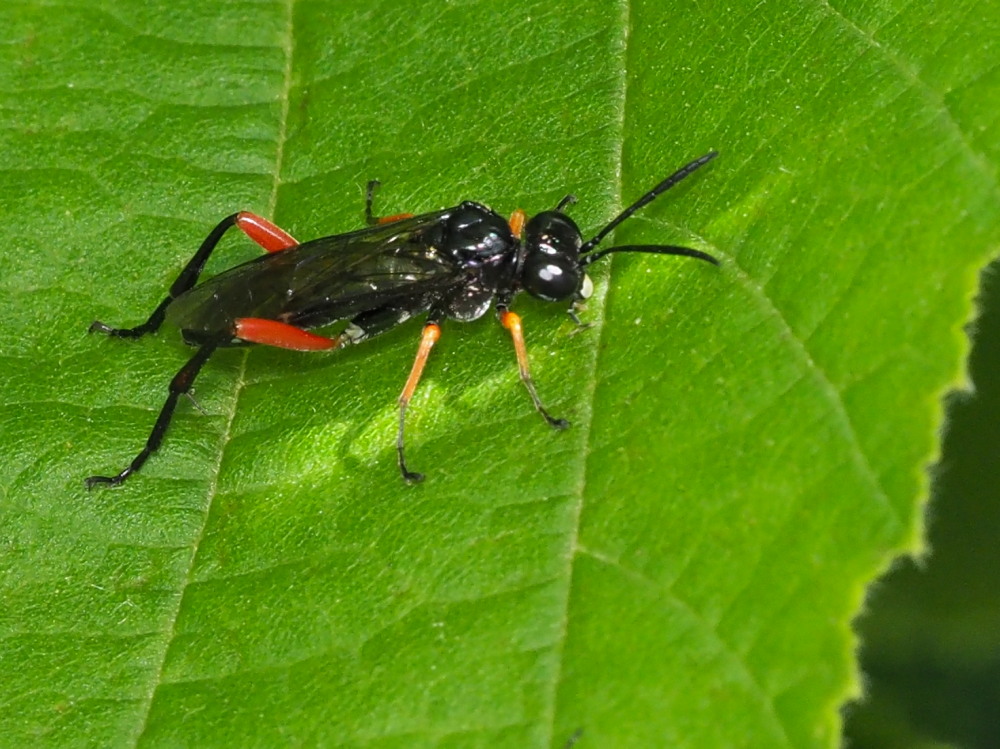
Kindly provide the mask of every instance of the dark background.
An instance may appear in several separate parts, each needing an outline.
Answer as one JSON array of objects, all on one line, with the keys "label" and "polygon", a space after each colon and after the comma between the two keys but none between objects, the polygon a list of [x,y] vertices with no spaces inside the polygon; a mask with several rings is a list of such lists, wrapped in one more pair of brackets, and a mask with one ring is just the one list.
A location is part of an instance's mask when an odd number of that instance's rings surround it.
[{"label": "dark background", "polygon": [[852,749],[897,749],[949,745],[974,749],[1000,748],[1000,487],[997,476],[1000,463],[1000,278],[1000,260],[983,271],[979,319],[970,331],[973,343],[968,371],[974,392],[952,393],[946,401],[947,414],[941,457],[933,472],[932,500],[927,511],[928,553],[920,560],[902,559],[868,592],[867,609],[855,624],[862,642],[861,667],[864,672],[866,700],[845,707],[845,744]]}]

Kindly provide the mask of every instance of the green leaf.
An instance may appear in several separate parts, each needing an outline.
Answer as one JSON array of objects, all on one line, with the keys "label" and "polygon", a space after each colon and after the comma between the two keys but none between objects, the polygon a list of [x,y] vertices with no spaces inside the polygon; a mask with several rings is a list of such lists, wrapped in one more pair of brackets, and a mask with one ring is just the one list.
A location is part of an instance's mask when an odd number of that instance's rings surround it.
[{"label": "green leaf", "polygon": [[865,700],[845,711],[845,737],[851,747],[872,748],[933,746],[992,747],[1000,744],[1000,728],[995,717],[1000,706],[1000,664],[996,646],[1000,623],[1000,518],[995,466],[1000,440],[1000,384],[995,375],[1000,367],[1000,265],[994,261],[984,270],[969,364],[970,392],[956,393],[947,402],[948,426],[943,438],[928,516],[927,543],[932,553],[916,560],[901,560],[871,590],[864,613],[854,623],[863,644],[858,655],[865,675]]},{"label": "green leaf", "polygon": [[[562,746],[581,728],[580,746],[830,746],[838,740],[837,705],[856,688],[849,626],[866,582],[900,548],[913,547],[945,389],[958,383],[977,269],[998,244],[996,11],[984,1],[940,7],[767,4],[429,3],[415,7],[362,2],[6,4],[0,11],[1,211],[6,223],[0,335],[0,552],[4,613],[0,623],[0,740],[9,745],[135,745]],[[409,488],[394,468],[395,400],[411,362],[420,327],[409,324],[357,349],[314,357],[266,349],[220,351],[198,379],[197,396],[206,416],[183,404],[160,452],[121,489],[84,491],[84,476],[120,470],[146,439],[171,377],[189,355],[170,332],[133,342],[85,335],[92,318],[124,326],[141,323],[213,224],[239,207],[267,214],[301,239],[359,227],[366,179],[381,178],[380,212],[427,211],[469,198],[536,213],[574,191],[573,218],[592,230],[679,165],[713,147],[723,155],[620,229],[617,241],[689,244],[722,257],[721,269],[681,259],[618,255],[600,264],[588,331],[577,335],[561,310],[519,298],[538,387],[552,411],[575,422],[562,434],[544,427],[518,383],[507,336],[492,319],[446,326],[410,413],[409,462],[429,479]],[[228,238],[209,273],[254,255],[248,242]]]}]

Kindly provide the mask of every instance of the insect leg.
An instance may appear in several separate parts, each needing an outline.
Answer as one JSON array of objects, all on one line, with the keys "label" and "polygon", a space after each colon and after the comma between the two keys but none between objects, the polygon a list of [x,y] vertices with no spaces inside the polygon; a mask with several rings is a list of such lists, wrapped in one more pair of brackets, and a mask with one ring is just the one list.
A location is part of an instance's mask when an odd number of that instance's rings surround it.
[{"label": "insect leg", "polygon": [[121,329],[111,327],[100,321],[94,321],[87,332],[99,331],[111,336],[127,338],[136,338],[155,331],[162,325],[168,305],[175,297],[194,286],[208,258],[220,239],[229,228],[235,224],[239,214],[233,214],[223,219],[208,235],[199,249],[187,264],[170,287],[168,295],[158,306],[144,323],[136,327]]},{"label": "insect leg", "polygon": [[169,387],[169,393],[144,447],[126,468],[113,477],[99,476],[91,476],[84,481],[88,490],[99,484],[118,485],[122,483],[131,475],[139,470],[160,445],[172,419],[179,397],[190,392],[194,380],[200,370],[218,346],[218,341],[212,341],[203,345],[177,373],[171,381]]},{"label": "insect leg", "polygon": [[365,214],[366,220],[369,225],[379,225],[413,217],[413,213],[402,213],[389,216],[377,216],[373,215],[372,207],[374,198],[374,194],[381,183],[377,180],[370,180],[367,184],[366,191]]},{"label": "insect leg", "polygon": [[555,418],[550,415],[541,402],[531,376],[520,317],[516,314],[503,307],[498,308],[501,323],[511,334],[518,363],[520,377],[528,391],[534,405],[538,411],[553,428],[564,429],[569,426],[569,422],[564,419]]},{"label": "insect leg", "polygon": [[339,347],[347,339],[343,336],[332,338],[318,335],[286,323],[274,320],[259,318],[238,318],[235,322],[234,337],[244,341],[299,351],[327,350]]},{"label": "insect leg", "polygon": [[578,201],[576,196],[572,194],[568,194],[563,197],[557,205],[554,211],[560,212],[564,212],[564,209],[577,203]]},{"label": "insect leg", "polygon": [[405,463],[404,450],[405,414],[410,401],[420,379],[431,350],[440,336],[440,327],[435,321],[428,321],[424,326],[418,351],[411,371],[398,401],[399,409],[399,422],[397,436],[397,449],[398,465],[403,477],[407,482],[414,483],[424,480],[423,474],[409,471]]},{"label": "insect leg", "polygon": [[285,231],[270,221],[250,212],[242,211],[236,215],[235,223],[248,237],[268,252],[276,252],[292,248],[300,244],[297,240]]},{"label": "insect leg", "polygon": [[171,285],[167,296],[152,313],[145,323],[132,328],[118,329],[107,325],[100,321],[93,321],[88,332],[101,332],[115,337],[136,338],[155,331],[162,325],[167,308],[172,300],[194,286],[209,257],[224,234],[231,226],[237,226],[255,242],[270,252],[286,249],[298,244],[294,238],[267,220],[248,212],[240,212],[226,217],[210,232],[198,250]]},{"label": "insect leg", "polygon": [[523,230],[526,220],[526,215],[524,211],[520,209],[516,209],[512,214],[508,222],[513,236],[519,239],[522,238]]},{"label": "insect leg", "polygon": [[569,335],[574,335],[588,330],[595,326],[593,322],[583,322],[577,312],[585,307],[578,307],[575,301],[567,311],[567,314],[576,326],[576,328],[570,331]]}]

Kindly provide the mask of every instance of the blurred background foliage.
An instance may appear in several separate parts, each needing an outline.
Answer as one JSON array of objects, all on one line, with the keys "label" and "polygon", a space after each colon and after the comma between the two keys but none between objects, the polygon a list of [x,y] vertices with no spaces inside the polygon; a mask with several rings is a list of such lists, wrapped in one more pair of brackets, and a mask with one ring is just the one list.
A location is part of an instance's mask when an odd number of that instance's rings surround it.
[{"label": "blurred background foliage", "polygon": [[979,320],[969,329],[974,342],[968,365],[972,391],[951,393],[940,461],[934,470],[933,498],[928,510],[928,552],[920,559],[901,558],[890,572],[869,590],[867,609],[855,624],[863,643],[860,655],[868,699],[845,707],[845,743],[854,749],[902,749],[949,746],[976,749],[1000,748],[1000,488],[997,469],[1000,464],[1000,279],[1000,262],[995,262],[983,272]]}]

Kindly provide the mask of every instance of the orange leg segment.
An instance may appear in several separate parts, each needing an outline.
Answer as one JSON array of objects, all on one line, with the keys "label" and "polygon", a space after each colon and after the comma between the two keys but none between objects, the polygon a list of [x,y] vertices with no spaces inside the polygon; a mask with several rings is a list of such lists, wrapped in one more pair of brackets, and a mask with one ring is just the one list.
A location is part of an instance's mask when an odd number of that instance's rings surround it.
[{"label": "orange leg segment", "polygon": [[564,429],[569,426],[569,421],[552,417],[541,402],[531,376],[520,316],[508,310],[503,310],[500,315],[501,324],[510,332],[514,346],[518,364],[520,377],[529,393],[535,407],[551,426],[557,429]]},{"label": "orange leg segment", "polygon": [[412,218],[415,214],[411,213],[402,213],[389,216],[376,217],[377,224],[384,224],[391,223],[408,218]]},{"label": "orange leg segment", "polygon": [[235,221],[236,225],[251,239],[267,251],[274,252],[285,250],[296,246],[300,243],[289,234],[273,223],[255,214],[243,211],[237,214]]},{"label": "orange leg segment", "polygon": [[516,209],[511,215],[509,222],[510,229],[516,238],[521,239],[522,237],[523,228],[526,222],[526,213],[521,209]]},{"label": "orange leg segment", "polygon": [[399,422],[397,436],[397,453],[399,469],[407,482],[415,483],[423,480],[423,474],[409,471],[406,466],[404,454],[404,448],[405,414],[409,403],[421,378],[425,366],[431,351],[441,334],[440,326],[435,323],[428,323],[424,326],[417,354],[403,390],[398,400],[399,410]]},{"label": "orange leg segment", "polygon": [[334,339],[314,334],[297,327],[278,321],[259,318],[238,318],[235,324],[235,337],[248,342],[299,351],[313,351],[334,349],[341,345],[342,341],[340,337]]}]

